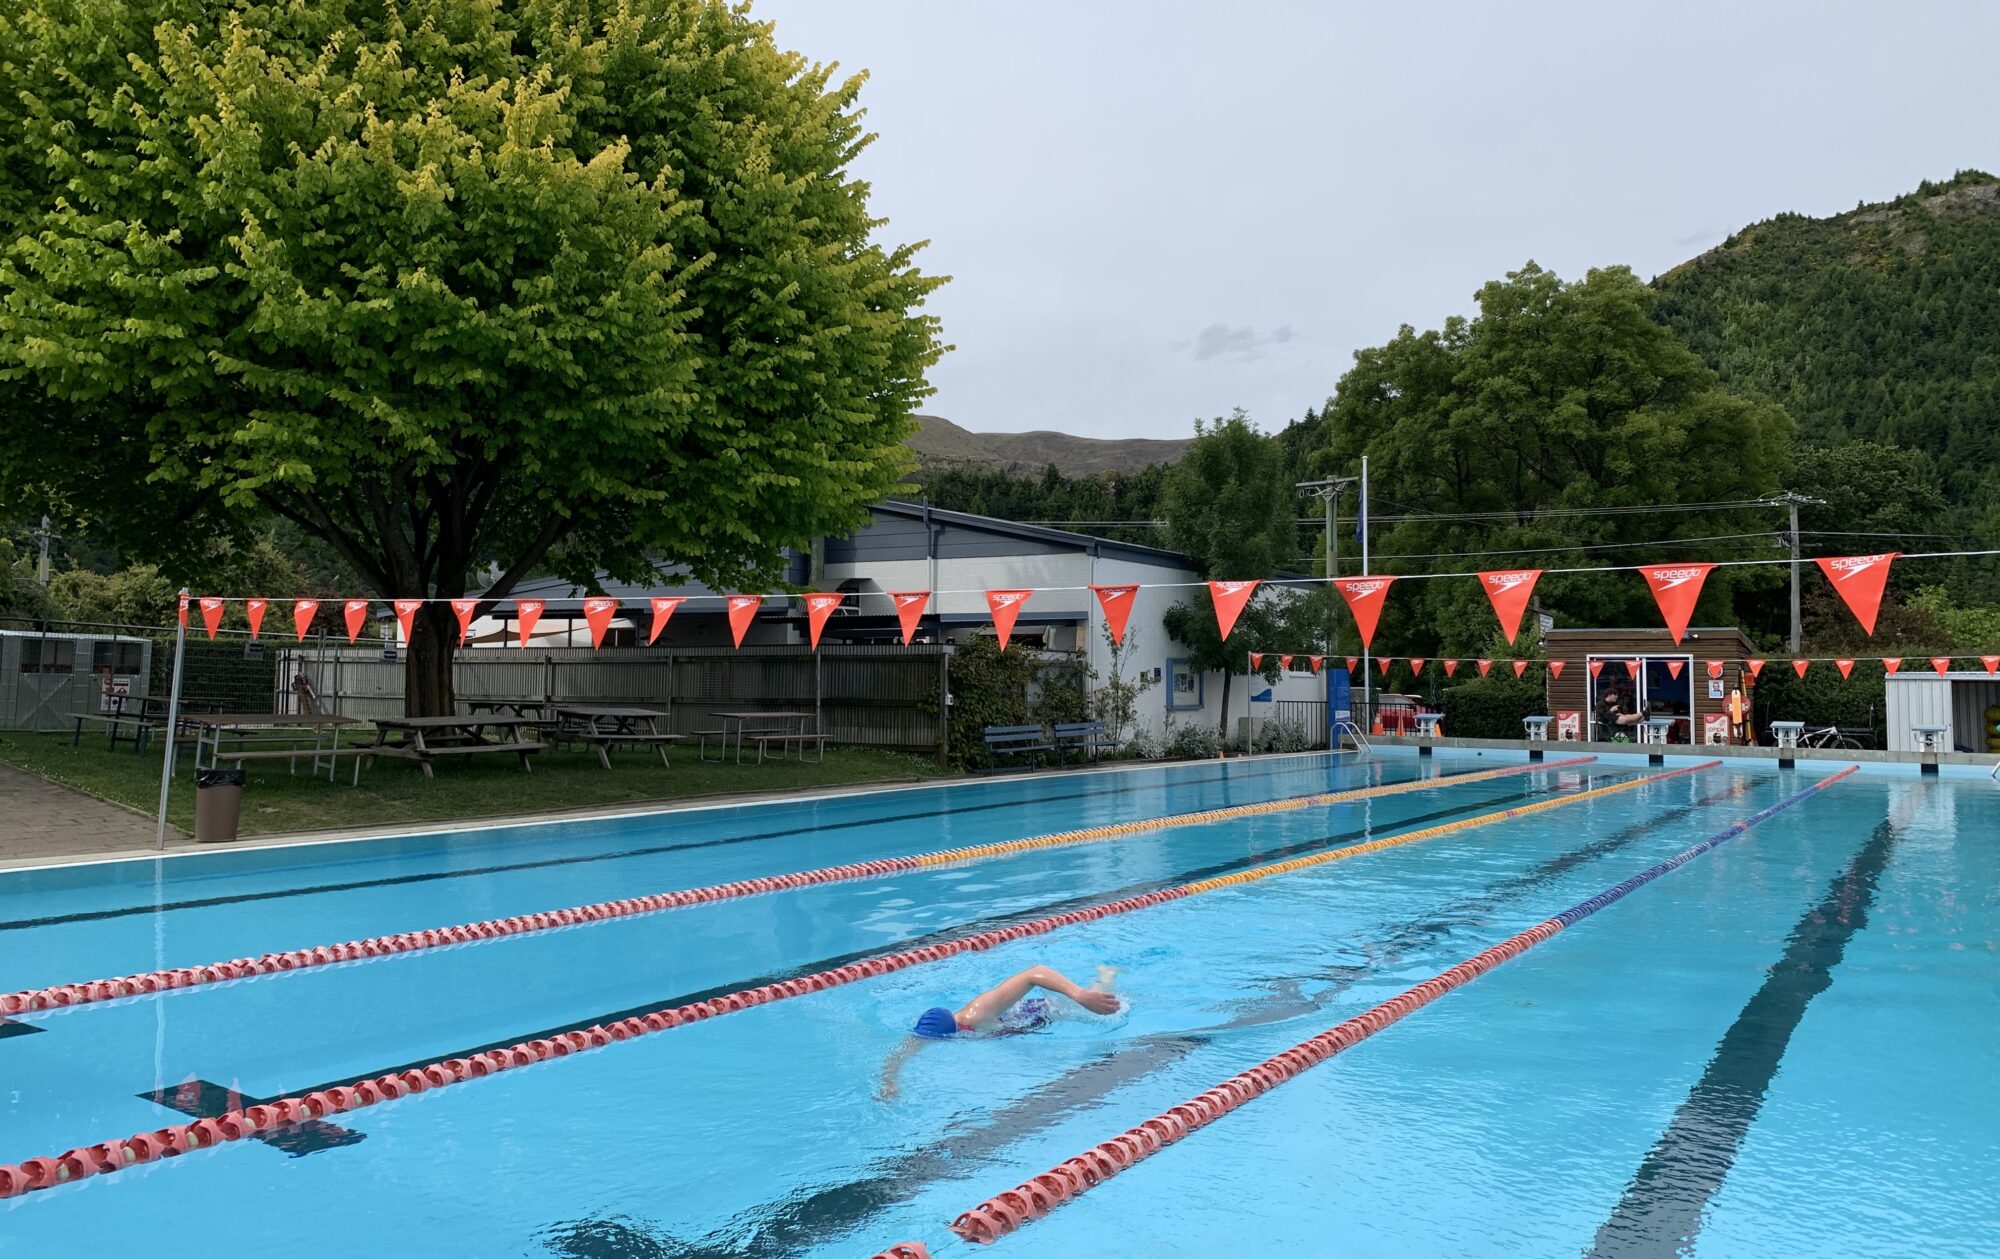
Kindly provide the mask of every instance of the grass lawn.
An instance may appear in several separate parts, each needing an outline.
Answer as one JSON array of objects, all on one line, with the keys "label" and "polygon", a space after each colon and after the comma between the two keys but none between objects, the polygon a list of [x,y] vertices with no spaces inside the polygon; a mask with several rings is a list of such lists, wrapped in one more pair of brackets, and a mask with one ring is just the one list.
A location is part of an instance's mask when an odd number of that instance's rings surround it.
[{"label": "grass lawn", "polygon": [[[362,770],[359,788],[350,786],[352,762],[342,761],[338,781],[288,774],[284,762],[249,763],[240,830],[245,835],[454,820],[496,815],[673,800],[720,793],[802,790],[860,783],[935,778],[951,774],[929,758],[871,749],[828,747],[824,762],[773,761],[762,765],[700,762],[691,746],[672,750],[673,768],[662,768],[655,752],[634,750],[613,753],[613,769],[606,771],[589,748],[547,749],[535,756],[533,773],[523,773],[514,757],[451,758],[435,766],[436,779],[426,779],[416,763],[385,758]],[[101,735],[72,749],[69,735],[0,732],[0,761],[151,815],[157,806],[161,758],[155,749],[136,757],[128,746],[110,751]],[[184,831],[192,831],[194,796],[188,749],[181,750],[168,819]]]}]

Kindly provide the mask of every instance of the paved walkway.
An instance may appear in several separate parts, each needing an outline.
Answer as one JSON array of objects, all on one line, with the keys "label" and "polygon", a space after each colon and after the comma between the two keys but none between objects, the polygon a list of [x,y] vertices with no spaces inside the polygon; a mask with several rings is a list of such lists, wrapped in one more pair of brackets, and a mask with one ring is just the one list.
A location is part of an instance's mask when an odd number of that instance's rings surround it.
[{"label": "paved walkway", "polygon": [[[139,814],[51,782],[8,765],[0,764],[0,863],[23,864],[152,849],[155,823]],[[169,847],[189,846],[179,832],[169,829]]]}]

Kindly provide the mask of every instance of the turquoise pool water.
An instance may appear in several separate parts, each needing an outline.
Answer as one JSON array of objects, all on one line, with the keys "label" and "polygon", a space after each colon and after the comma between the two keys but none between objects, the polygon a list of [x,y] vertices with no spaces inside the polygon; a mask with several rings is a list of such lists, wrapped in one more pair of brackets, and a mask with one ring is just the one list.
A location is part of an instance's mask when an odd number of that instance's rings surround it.
[{"label": "turquoise pool water", "polygon": [[[0,1202],[0,1254],[85,1253],[142,1244],[150,1255],[865,1256],[899,1240],[970,1254],[945,1228],[957,1213],[1739,820],[1824,775],[1729,766],[1121,915],[364,1109],[301,1137],[242,1141]],[[2000,790],[1987,783],[1856,776],[1771,819],[993,1246],[1020,1254],[1977,1255],[2000,1236]],[[0,1163],[151,1130],[239,1098],[283,1096],[813,970],[932,939],[1625,781],[1646,766],[1594,764],[1287,811],[19,1017],[0,1028]],[[791,803],[0,876],[0,991],[169,967],[1051,831],[1493,767],[1487,760],[1302,757],[987,782]],[[877,1100],[881,1069],[912,1019],[1038,961],[1078,974],[1113,965],[1129,1007],[1113,1019],[1065,1018],[1036,1035],[934,1044],[911,1058],[893,1101]]]}]

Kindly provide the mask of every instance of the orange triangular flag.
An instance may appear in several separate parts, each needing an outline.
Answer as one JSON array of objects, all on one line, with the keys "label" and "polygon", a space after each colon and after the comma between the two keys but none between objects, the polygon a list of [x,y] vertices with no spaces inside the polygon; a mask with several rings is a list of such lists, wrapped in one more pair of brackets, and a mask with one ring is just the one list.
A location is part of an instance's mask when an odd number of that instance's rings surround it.
[{"label": "orange triangular flag", "polygon": [[587,624],[592,648],[600,648],[611,621],[619,609],[619,600],[609,597],[588,597],[583,600],[582,607]]},{"label": "orange triangular flag", "polygon": [[1834,662],[1843,679],[1850,678],[1855,662],[1853,658],[1837,658]]},{"label": "orange triangular flag", "polygon": [[413,640],[413,617],[423,604],[423,599],[398,599],[393,601],[394,612],[406,643]]},{"label": "orange triangular flag", "polygon": [[1873,636],[1878,617],[1880,605],[1893,561],[1901,553],[1884,553],[1870,556],[1820,557],[1816,562],[1868,635]]},{"label": "orange triangular flag", "polygon": [[1527,666],[1527,661],[1518,659],[1512,661],[1512,666],[1518,680],[1523,677]]},{"label": "orange triangular flag", "polygon": [[1671,659],[1667,663],[1670,678],[1677,680],[1682,671],[1684,662],[1677,659]]},{"label": "orange triangular flag", "polygon": [[1950,671],[1953,658],[1946,656],[1931,657],[1931,662],[1935,670],[1940,677],[1946,676]]},{"label": "orange triangular flag", "polygon": [[1481,658],[1476,661],[1479,674],[1482,678],[1488,676],[1493,662],[1489,659]]},{"label": "orange triangular flag", "polygon": [[1208,587],[1211,594],[1221,638],[1226,641],[1244,607],[1253,595],[1260,582],[1256,581],[1208,581]]},{"label": "orange triangular flag", "polygon": [[450,601],[450,605],[456,617],[460,631],[458,645],[463,647],[468,639],[470,625],[480,600],[475,598],[455,598]]},{"label": "orange triangular flag", "polygon": [[199,600],[202,619],[209,637],[212,641],[217,634],[224,609],[224,601],[220,598],[204,597]]},{"label": "orange triangular flag", "polygon": [[650,597],[652,619],[647,643],[650,647],[655,643],[678,607],[685,601],[685,597]]},{"label": "orange triangular flag", "polygon": [[1250,652],[1248,655],[1250,669],[1253,673],[1259,670],[1265,653],[1259,652]]},{"label": "orange triangular flag", "polygon": [[293,610],[295,627],[298,639],[303,642],[310,629],[319,608],[319,601],[314,599],[300,599],[295,601]]},{"label": "orange triangular flag", "polygon": [[1643,567],[1639,570],[1651,589],[1676,644],[1681,643],[1707,576],[1718,565],[1706,563],[1700,564]]},{"label": "orange triangular flag", "polygon": [[1020,589],[1004,590],[987,590],[986,595],[992,620],[996,630],[1001,649],[1006,649],[1020,609],[1032,594],[1032,590]]},{"label": "orange triangular flag", "polygon": [[826,623],[844,600],[844,595],[832,592],[809,593],[804,596],[807,609],[810,649],[816,650]]},{"label": "orange triangular flag", "polygon": [[759,610],[764,599],[761,595],[735,594],[727,597],[726,608],[735,646],[740,648],[748,628]]},{"label": "orange triangular flag", "polygon": [[1421,673],[1428,658],[1410,658],[1409,662],[1412,675]]},{"label": "orange triangular flag", "polygon": [[545,609],[546,601],[538,599],[516,600],[517,625],[519,641],[519,646],[524,650],[528,645],[529,639],[540,617]]},{"label": "orange triangular flag", "polygon": [[1746,659],[1745,664],[1753,681],[1759,676],[1766,662],[1764,659]]},{"label": "orange triangular flag", "polygon": [[1542,570],[1503,570],[1478,573],[1482,586],[1489,598],[1507,641],[1511,645],[1515,642],[1523,614]]},{"label": "orange triangular flag", "polygon": [[1101,586],[1093,584],[1090,588],[1098,600],[1114,644],[1121,645],[1139,586],[1135,584]]},{"label": "orange triangular flag", "polygon": [[1392,576],[1372,576],[1336,579],[1334,583],[1347,603],[1354,618],[1364,647],[1372,647],[1372,638],[1378,624],[1388,589],[1396,578]]},{"label": "orange triangular flag", "polygon": [[351,642],[356,641],[366,621],[368,611],[369,601],[364,599],[349,599],[344,602],[344,618]]},{"label": "orange triangular flag", "polygon": [[251,639],[257,639],[261,630],[261,624],[268,605],[268,600],[260,598],[251,598],[246,601],[246,616],[250,626]]},{"label": "orange triangular flag", "polygon": [[1565,667],[1566,662],[1559,659],[1552,659],[1547,662],[1546,667],[1551,677],[1559,679]]},{"label": "orange triangular flag", "polygon": [[1792,662],[1793,666],[1798,677],[1803,678],[1809,668],[1810,660],[1806,659],[1794,658]]},{"label": "orange triangular flag", "polygon": [[1894,676],[1899,672],[1903,660],[1899,657],[1894,658],[1886,657],[1882,659],[1885,675]]},{"label": "orange triangular flag", "polygon": [[930,597],[930,591],[905,591],[890,593],[901,628],[904,645],[910,645]]}]

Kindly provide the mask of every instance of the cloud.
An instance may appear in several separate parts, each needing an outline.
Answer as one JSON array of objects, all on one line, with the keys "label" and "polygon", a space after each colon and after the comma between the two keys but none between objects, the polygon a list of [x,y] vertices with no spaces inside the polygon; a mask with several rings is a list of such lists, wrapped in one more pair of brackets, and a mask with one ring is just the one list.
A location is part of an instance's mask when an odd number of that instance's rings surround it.
[{"label": "cloud", "polygon": [[1290,325],[1282,325],[1262,334],[1250,326],[1233,327],[1219,322],[1203,327],[1192,342],[1176,342],[1174,348],[1188,350],[1197,362],[1222,359],[1240,362],[1252,362],[1264,357],[1266,353],[1289,344],[1296,336]]}]

